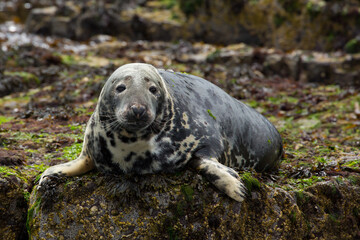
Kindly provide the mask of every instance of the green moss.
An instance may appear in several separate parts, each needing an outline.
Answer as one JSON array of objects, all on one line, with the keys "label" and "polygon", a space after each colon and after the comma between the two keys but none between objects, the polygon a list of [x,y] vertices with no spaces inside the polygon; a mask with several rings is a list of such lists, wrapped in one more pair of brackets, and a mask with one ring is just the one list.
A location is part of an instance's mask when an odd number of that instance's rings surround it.
[{"label": "green moss", "polygon": [[31,222],[33,219],[34,211],[36,211],[38,210],[40,206],[41,200],[39,197],[36,201],[28,210],[26,222],[26,227],[29,237],[30,240],[31,238]]},{"label": "green moss", "polygon": [[211,62],[212,61],[213,61],[219,57],[221,52],[220,49],[216,49],[214,52],[210,53],[207,57],[207,61]]},{"label": "green moss", "polygon": [[356,207],[354,207],[353,210],[353,215],[358,218],[359,216],[360,218],[360,208]]},{"label": "green moss", "polygon": [[76,107],[75,110],[75,112],[79,114],[80,115],[84,114],[85,115],[90,115],[94,112],[93,111],[89,111],[89,108],[81,106],[80,107]]},{"label": "green moss", "polygon": [[297,215],[296,211],[292,210],[289,216],[289,218],[292,224],[296,224]]},{"label": "green moss", "polygon": [[298,190],[300,191],[296,191],[295,194],[296,199],[298,204],[300,205],[304,204],[307,200],[306,196],[305,195],[303,190]]},{"label": "green moss", "polygon": [[293,14],[294,13],[301,13],[302,6],[302,2],[298,0],[279,0],[279,3],[282,5],[286,12]]},{"label": "green moss", "polygon": [[259,190],[261,185],[258,179],[252,177],[251,173],[246,172],[241,175],[242,180],[244,183],[249,193],[250,193],[255,190]]},{"label": "green moss", "polygon": [[75,182],[71,180],[68,181],[66,181],[66,184],[65,182],[64,187],[66,187],[72,184],[73,183]]},{"label": "green moss", "polygon": [[64,153],[63,157],[69,160],[73,160],[77,158],[80,154],[82,150],[82,143],[75,143],[68,147],[65,147],[62,152]]},{"label": "green moss", "polygon": [[31,170],[31,169],[35,170],[39,172],[43,172],[44,171],[49,167],[42,163],[40,164],[36,164],[24,166],[24,169]]},{"label": "green moss", "polygon": [[277,28],[279,27],[284,23],[286,19],[285,17],[278,14],[276,14],[273,19],[274,23]]},{"label": "green moss", "polygon": [[16,175],[14,176],[18,175],[18,174],[15,169],[5,166],[0,166],[0,173],[4,175],[2,176],[8,177],[6,176]]},{"label": "green moss", "polygon": [[354,38],[350,40],[345,44],[344,49],[347,53],[356,53],[360,52],[360,41],[356,38]]},{"label": "green moss", "polygon": [[14,120],[14,117],[0,116],[0,126],[3,122],[4,123],[11,121],[13,118]]},{"label": "green moss", "polygon": [[40,84],[41,82],[39,78],[35,75],[31,73],[27,72],[19,71],[21,72],[13,72],[5,71],[4,74],[10,76],[17,76],[23,78],[23,79],[26,83],[35,82],[36,84]]},{"label": "green moss", "polygon": [[354,159],[356,160],[347,161],[346,163],[342,164],[342,167],[345,167],[356,170],[360,170],[360,159]]},{"label": "green moss", "polygon": [[166,8],[170,9],[176,6],[177,4],[177,0],[161,0],[161,2],[164,6],[165,5]]},{"label": "green moss", "polygon": [[176,230],[175,230],[173,226],[169,226],[171,227],[168,227],[167,232],[168,230],[168,235],[170,240],[177,240],[182,238],[179,238],[179,237]]},{"label": "green moss", "polygon": [[67,125],[70,129],[72,131],[79,130],[84,131],[84,125],[78,125],[71,124]]},{"label": "green moss", "polygon": [[289,186],[284,188],[288,190],[294,189],[298,189],[300,190],[313,185],[314,184],[318,182],[320,182],[324,180],[324,177],[317,176],[313,176],[309,178],[297,179],[288,179]]},{"label": "green moss", "polygon": [[183,216],[185,215],[185,211],[184,210],[185,206],[185,202],[183,201],[181,201],[177,203],[176,208],[176,214],[178,217]]},{"label": "green moss", "polygon": [[38,183],[40,181],[41,175],[42,174],[38,174],[35,179],[35,183]]},{"label": "green moss", "polygon": [[29,140],[33,141],[37,143],[43,143],[44,139],[49,137],[49,134],[45,133],[29,133],[23,132],[17,131],[19,132],[8,132],[12,135],[11,136],[10,138],[14,140],[18,140],[22,141],[25,140]]},{"label": "green moss", "polygon": [[210,116],[215,120],[216,120],[216,118],[212,113],[210,109],[207,110],[207,111]]},{"label": "green moss", "polygon": [[181,11],[187,16],[194,15],[197,11],[199,7],[203,4],[203,0],[179,0],[179,6]]},{"label": "green moss", "polygon": [[332,213],[328,215],[330,220],[335,223],[337,223],[339,218],[339,216],[337,214],[333,213]]},{"label": "green moss", "polygon": [[360,176],[354,175],[352,175],[348,177],[349,181],[354,185],[360,185]]},{"label": "green moss", "polygon": [[30,194],[27,190],[23,190],[24,197],[27,203],[28,201],[29,203],[30,198]]},{"label": "green moss", "polygon": [[194,200],[193,199],[194,191],[192,187],[188,185],[183,185],[185,186],[181,186],[181,191],[185,197],[186,201],[190,202]]},{"label": "green moss", "polygon": [[318,16],[323,10],[326,4],[324,1],[320,0],[321,1],[308,1],[306,5],[306,8],[307,12],[312,19]]},{"label": "green moss", "polygon": [[257,108],[260,104],[259,105],[259,101],[255,100],[250,100],[246,101],[243,101],[247,103],[246,104],[253,108]]},{"label": "green moss", "polygon": [[70,65],[74,65],[76,62],[75,58],[71,55],[60,55],[60,57],[62,61],[63,64]]}]

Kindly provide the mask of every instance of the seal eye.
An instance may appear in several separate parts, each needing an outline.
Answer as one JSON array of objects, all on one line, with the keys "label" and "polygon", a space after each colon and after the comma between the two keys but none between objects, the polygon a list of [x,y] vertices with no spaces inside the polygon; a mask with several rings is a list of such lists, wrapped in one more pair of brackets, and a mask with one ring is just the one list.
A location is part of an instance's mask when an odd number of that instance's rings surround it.
[{"label": "seal eye", "polygon": [[123,92],[126,88],[125,85],[122,84],[116,87],[116,91],[119,93]]},{"label": "seal eye", "polygon": [[152,85],[149,89],[149,90],[152,94],[156,94],[157,92],[157,88],[153,86]]}]

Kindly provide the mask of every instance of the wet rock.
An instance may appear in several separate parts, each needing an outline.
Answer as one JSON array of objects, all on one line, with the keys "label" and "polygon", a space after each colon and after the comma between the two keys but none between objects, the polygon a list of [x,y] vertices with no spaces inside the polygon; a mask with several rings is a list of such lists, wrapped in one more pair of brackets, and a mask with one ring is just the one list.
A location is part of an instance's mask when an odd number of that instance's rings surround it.
[{"label": "wet rock", "polygon": [[[55,236],[82,238],[98,238],[102,236],[106,238],[153,239],[177,238],[186,239],[261,239],[268,237],[275,239],[303,239],[320,234],[326,238],[331,236],[340,239],[353,239],[359,231],[360,218],[353,209],[358,208],[360,199],[359,193],[360,187],[349,183],[337,184],[331,181],[316,185],[305,190],[299,194],[294,194],[278,188],[273,188],[263,185],[257,190],[253,191],[243,203],[235,202],[217,191],[207,182],[193,172],[187,171],[178,175],[121,176],[106,177],[99,174],[68,179],[63,179],[57,183],[51,181],[51,187],[47,186],[42,190],[34,190],[31,195],[30,208],[34,210],[29,217],[29,227],[32,239],[37,239]],[[333,212],[337,214],[334,223],[330,216]],[[348,224],[343,231],[341,227],[344,223]]]}]

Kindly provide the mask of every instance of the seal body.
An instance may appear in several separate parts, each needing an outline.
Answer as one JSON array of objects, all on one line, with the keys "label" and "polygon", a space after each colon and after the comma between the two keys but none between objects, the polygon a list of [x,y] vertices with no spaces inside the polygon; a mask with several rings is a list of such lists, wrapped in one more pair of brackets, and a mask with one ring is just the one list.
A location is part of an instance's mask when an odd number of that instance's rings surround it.
[{"label": "seal body", "polygon": [[127,64],[116,70],[107,81],[103,88],[96,108],[86,128],[82,153],[79,158],[71,162],[49,168],[43,175],[41,181],[48,175],[56,173],[62,173],[66,175],[76,175],[87,171],[95,166],[101,171],[121,174],[132,173],[141,174],[165,172],[174,172],[186,166],[190,166],[196,169],[218,188],[237,201],[242,201],[244,196],[245,188],[234,168],[253,168],[258,171],[271,170],[277,166],[282,155],[282,141],[278,132],[272,124],[258,112],[230,96],[218,87],[203,79],[192,75],[156,69],[152,66],[147,64]]}]

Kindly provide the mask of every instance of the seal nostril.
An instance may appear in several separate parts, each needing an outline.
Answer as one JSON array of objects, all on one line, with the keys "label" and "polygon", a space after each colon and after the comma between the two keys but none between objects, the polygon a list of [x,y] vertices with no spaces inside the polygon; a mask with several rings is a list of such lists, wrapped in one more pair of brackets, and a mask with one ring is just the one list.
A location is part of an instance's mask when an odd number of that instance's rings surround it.
[{"label": "seal nostril", "polygon": [[144,106],[134,105],[130,107],[132,108],[131,109],[135,116],[138,118],[142,117],[144,115],[145,111],[146,110]]}]

